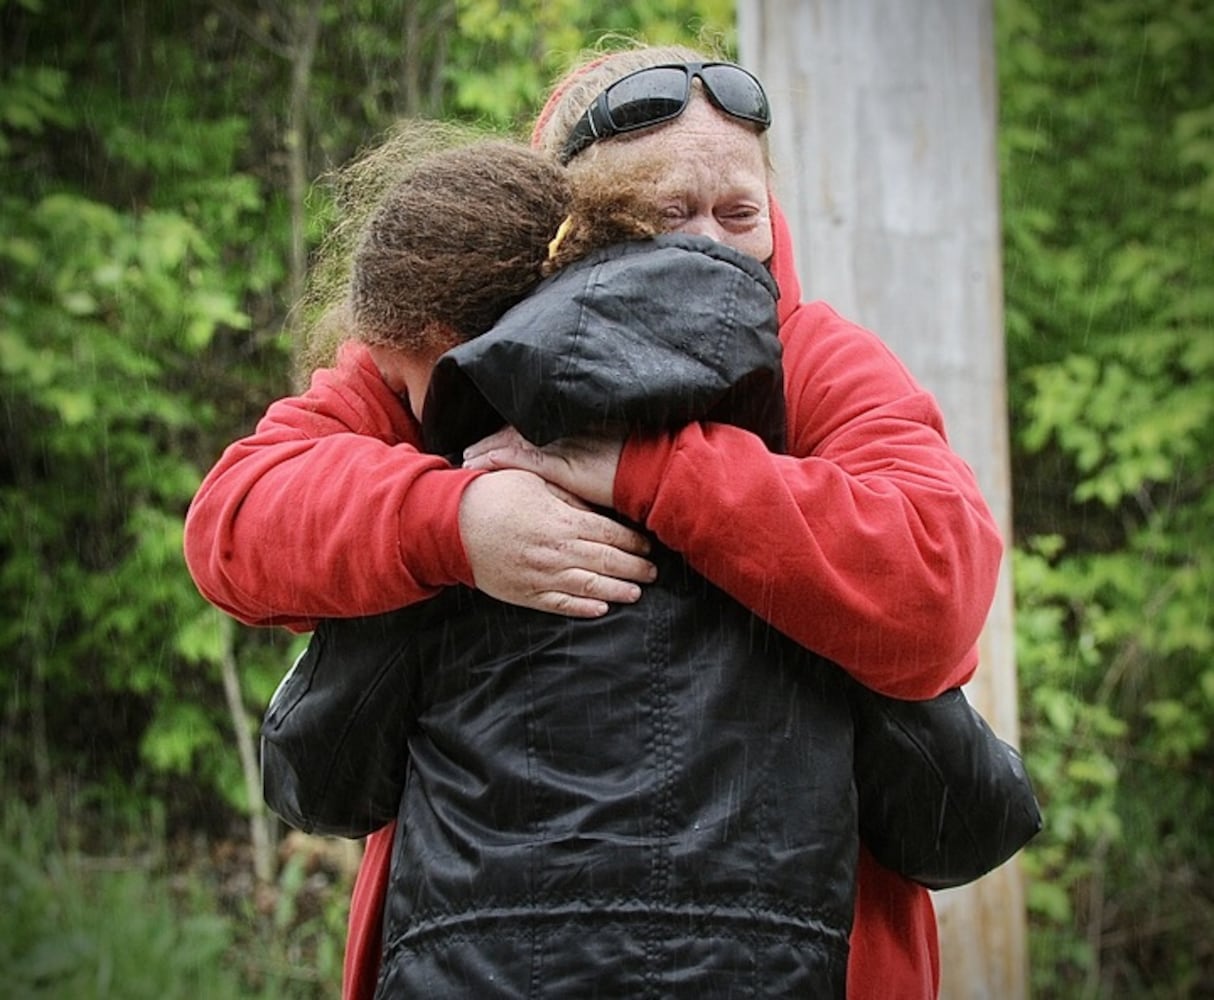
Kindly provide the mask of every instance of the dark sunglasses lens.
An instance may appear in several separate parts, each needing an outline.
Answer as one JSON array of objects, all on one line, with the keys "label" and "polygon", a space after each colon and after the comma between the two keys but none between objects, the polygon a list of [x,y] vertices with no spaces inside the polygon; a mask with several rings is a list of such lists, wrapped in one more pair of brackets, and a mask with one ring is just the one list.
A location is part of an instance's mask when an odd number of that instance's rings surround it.
[{"label": "dark sunglasses lens", "polygon": [[625,131],[660,122],[677,116],[685,105],[689,92],[688,74],[681,68],[661,67],[646,70],[621,80],[607,90],[606,103],[611,123],[616,130]]},{"label": "dark sunglasses lens", "polygon": [[735,66],[719,65],[704,67],[700,72],[705,85],[725,111],[734,116],[768,126],[771,120],[770,109],[764,92],[758,82],[746,72]]}]

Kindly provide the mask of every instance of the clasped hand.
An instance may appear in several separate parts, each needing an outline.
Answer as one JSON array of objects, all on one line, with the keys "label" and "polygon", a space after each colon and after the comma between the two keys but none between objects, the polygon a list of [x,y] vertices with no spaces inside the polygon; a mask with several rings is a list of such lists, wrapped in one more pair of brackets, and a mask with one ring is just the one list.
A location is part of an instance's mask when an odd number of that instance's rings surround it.
[{"label": "clasped hand", "polygon": [[644,557],[650,546],[644,535],[592,509],[590,505],[609,507],[623,441],[572,437],[541,447],[533,445],[509,427],[473,445],[464,452],[464,467],[490,472],[469,484],[458,509],[461,535],[477,589],[508,603],[575,617],[599,617],[607,612],[611,603],[632,603],[640,598],[640,585],[654,580],[657,569]]}]

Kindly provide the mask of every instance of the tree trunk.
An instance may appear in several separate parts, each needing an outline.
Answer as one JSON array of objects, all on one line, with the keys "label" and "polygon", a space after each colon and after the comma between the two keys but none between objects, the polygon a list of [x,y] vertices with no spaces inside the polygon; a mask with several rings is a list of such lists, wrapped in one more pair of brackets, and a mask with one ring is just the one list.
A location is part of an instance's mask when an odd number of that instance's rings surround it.
[{"label": "tree trunk", "polygon": [[[773,103],[772,149],[778,198],[793,227],[805,299],[825,299],[846,316],[878,332],[941,403],[953,446],[973,467],[1009,544],[1011,538],[1009,456],[1004,359],[992,0],[920,0],[904,4],[875,0],[743,0],[738,4],[741,59],[763,79]],[[941,925],[942,997],[1013,999],[1027,996],[1024,891],[1015,859],[972,886],[935,895]],[[1018,741],[1010,560],[1005,559],[998,592],[981,644],[981,666],[967,693],[1002,738]]]},{"label": "tree trunk", "polygon": [[285,139],[288,155],[288,164],[291,231],[289,301],[294,304],[301,300],[305,284],[307,265],[306,235],[307,231],[306,202],[310,180],[308,126],[312,69],[318,40],[323,0],[313,0],[306,9],[297,9],[288,49],[292,72],[289,117]]}]

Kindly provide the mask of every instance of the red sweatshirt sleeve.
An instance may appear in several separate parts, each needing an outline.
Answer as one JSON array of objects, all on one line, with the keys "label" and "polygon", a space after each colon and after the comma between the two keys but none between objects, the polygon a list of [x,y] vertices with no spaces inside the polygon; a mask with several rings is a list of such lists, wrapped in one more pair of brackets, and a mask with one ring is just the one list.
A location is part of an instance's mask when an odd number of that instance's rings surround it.
[{"label": "red sweatshirt sleeve", "polygon": [[232,444],[205,478],[188,511],[185,528],[185,558],[198,588],[207,599],[244,623],[308,630],[317,619],[379,613],[417,602],[449,584],[472,582],[458,527],[458,507],[463,488],[477,474],[451,468],[443,459],[419,452],[417,424],[383,381],[365,349],[351,343],[344,346],[336,368],[317,372],[307,393],[274,402],[251,435]]},{"label": "red sweatshirt sleeve", "polygon": [[938,406],[873,334],[844,320],[823,304],[802,305],[782,324],[789,431],[789,455],[770,454],[758,438],[734,427],[696,423],[673,434],[628,441],[616,477],[616,504],[621,512],[643,523],[710,580],[797,641],[839,663],[867,687],[901,698],[927,698],[968,679],[976,664],[976,642],[993,598],[1002,548],[998,530],[968,466],[948,447]]}]

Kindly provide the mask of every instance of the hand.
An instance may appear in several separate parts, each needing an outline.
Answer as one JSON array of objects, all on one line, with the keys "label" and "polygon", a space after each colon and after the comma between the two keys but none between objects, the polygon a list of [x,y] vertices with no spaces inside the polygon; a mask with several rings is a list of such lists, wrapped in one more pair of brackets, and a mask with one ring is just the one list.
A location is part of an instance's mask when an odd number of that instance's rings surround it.
[{"label": "hand", "polygon": [[612,507],[614,482],[623,445],[622,440],[581,437],[564,438],[542,447],[531,444],[515,428],[507,427],[469,447],[463,454],[464,468],[492,470],[515,469],[528,471],[586,501],[602,507]]},{"label": "hand", "polygon": [[653,581],[657,569],[644,556],[649,550],[646,536],[589,509],[573,495],[525,470],[500,470],[476,478],[465,490],[459,508],[459,527],[476,588],[506,603],[578,618],[595,618],[607,613],[610,603],[633,603],[642,595],[639,584]]}]

